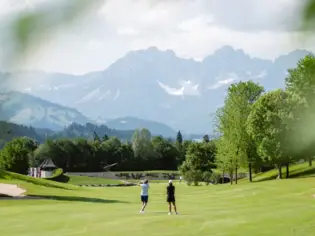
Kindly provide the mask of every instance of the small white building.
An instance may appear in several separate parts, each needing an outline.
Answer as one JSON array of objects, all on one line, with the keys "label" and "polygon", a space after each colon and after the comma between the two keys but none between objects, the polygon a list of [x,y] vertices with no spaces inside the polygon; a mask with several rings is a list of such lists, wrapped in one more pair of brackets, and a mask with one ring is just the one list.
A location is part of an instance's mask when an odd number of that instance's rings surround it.
[{"label": "small white building", "polygon": [[44,160],[42,164],[39,166],[40,172],[40,177],[43,178],[47,178],[52,177],[52,176],[54,172],[57,168],[54,164],[51,159],[48,159]]}]

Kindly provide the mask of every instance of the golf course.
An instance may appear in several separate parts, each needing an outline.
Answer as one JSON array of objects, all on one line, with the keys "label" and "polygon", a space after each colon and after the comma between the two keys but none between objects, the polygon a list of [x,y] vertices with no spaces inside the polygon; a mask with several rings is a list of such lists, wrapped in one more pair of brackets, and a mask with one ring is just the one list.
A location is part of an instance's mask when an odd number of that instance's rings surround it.
[{"label": "golf course", "polygon": [[37,197],[39,199],[28,199],[14,200],[4,199],[0,200],[0,223],[1,235],[12,236],[20,235],[31,236],[43,235],[47,236],[60,235],[66,236],[75,235],[81,236],[112,235],[118,236],[127,234],[140,236],[145,235],[276,235],[313,235],[315,228],[313,221],[315,209],[315,187],[313,175],[315,169],[304,164],[292,166],[292,173],[295,174],[295,178],[275,180],[276,171],[272,170],[254,178],[254,182],[250,183],[245,179],[240,181],[238,185],[232,185],[228,184],[192,186],[176,182],[176,199],[180,215],[168,215],[167,205],[165,201],[165,188],[168,183],[151,183],[149,203],[145,214],[139,214],[140,204],[140,187],[112,187],[94,188],[82,187],[24,176],[19,178],[9,172],[2,173],[0,182],[6,184],[15,184],[19,187],[26,190],[26,195]]}]

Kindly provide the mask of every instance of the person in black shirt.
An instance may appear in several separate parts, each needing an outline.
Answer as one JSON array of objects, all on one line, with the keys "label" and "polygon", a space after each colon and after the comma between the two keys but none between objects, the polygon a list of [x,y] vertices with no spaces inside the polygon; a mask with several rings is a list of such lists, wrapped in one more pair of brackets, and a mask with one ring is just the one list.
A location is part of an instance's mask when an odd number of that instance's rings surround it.
[{"label": "person in black shirt", "polygon": [[167,201],[169,205],[169,215],[173,214],[172,213],[172,205],[173,205],[175,213],[178,214],[176,207],[175,200],[175,187],[172,182],[172,180],[169,180],[169,185],[167,187]]}]

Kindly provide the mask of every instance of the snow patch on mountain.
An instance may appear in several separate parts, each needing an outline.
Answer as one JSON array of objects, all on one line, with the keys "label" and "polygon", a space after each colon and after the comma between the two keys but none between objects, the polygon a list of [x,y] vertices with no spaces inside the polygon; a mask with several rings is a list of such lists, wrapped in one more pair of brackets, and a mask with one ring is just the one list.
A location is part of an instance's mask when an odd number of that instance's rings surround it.
[{"label": "snow patch on mountain", "polygon": [[118,89],[113,99],[113,101],[117,100],[119,98],[120,94],[120,90]]},{"label": "snow patch on mountain", "polygon": [[209,87],[206,89],[211,90],[217,89],[223,86],[225,86],[231,84],[237,80],[234,78],[228,78],[226,79],[217,81],[215,84],[208,86]]},{"label": "snow patch on mountain", "polygon": [[262,72],[255,76],[253,77],[257,79],[262,79],[268,76],[268,72],[265,70],[262,71]]},{"label": "snow patch on mountain", "polygon": [[98,98],[102,96],[101,93],[101,87],[98,88],[89,93],[85,96],[76,102],[78,104],[83,103],[98,97]]},{"label": "snow patch on mountain", "polygon": [[180,82],[180,88],[177,88],[171,87],[159,81],[158,82],[159,86],[167,93],[174,96],[186,96],[184,95],[191,96],[200,96],[200,92],[198,88],[199,88],[199,84],[193,84],[192,81],[188,80],[186,81],[184,81]]}]

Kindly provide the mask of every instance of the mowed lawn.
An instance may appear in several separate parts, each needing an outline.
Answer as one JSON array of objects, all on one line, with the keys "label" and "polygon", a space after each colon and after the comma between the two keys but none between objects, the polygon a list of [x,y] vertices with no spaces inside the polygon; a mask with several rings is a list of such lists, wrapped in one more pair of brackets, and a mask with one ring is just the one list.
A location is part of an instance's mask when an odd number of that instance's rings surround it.
[{"label": "mowed lawn", "polygon": [[237,186],[226,185],[190,187],[184,184],[176,184],[177,200],[180,215],[167,215],[167,206],[165,202],[165,184],[151,184],[149,204],[145,214],[139,214],[140,206],[139,199],[140,187],[81,188],[77,187],[70,190],[43,187],[27,183],[20,183],[29,190],[29,194],[55,196],[55,200],[0,200],[0,229],[1,235],[10,236],[36,236],[40,235],[51,236],[68,236],[72,235],[81,236],[85,235],[92,236],[108,235],[115,236],[129,235],[140,236],[157,235],[161,236],[172,235],[216,235],[220,236],[247,235],[268,235],[285,236],[290,235],[309,236],[314,235],[315,229],[314,217],[315,213],[315,178],[303,178],[297,179],[266,181],[258,183],[243,183]]}]

